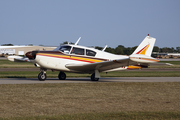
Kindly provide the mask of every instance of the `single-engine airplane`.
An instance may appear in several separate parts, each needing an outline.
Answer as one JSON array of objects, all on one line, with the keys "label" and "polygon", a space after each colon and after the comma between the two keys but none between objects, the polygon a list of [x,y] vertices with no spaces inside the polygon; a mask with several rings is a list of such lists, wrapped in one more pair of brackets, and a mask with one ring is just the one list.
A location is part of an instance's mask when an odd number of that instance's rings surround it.
[{"label": "single-engine airplane", "polygon": [[61,80],[65,80],[67,75],[63,72],[85,73],[93,74],[91,76],[91,80],[94,81],[98,81],[100,77],[100,72],[107,72],[124,70],[131,69],[135,69],[146,68],[151,65],[171,65],[167,63],[156,63],[160,61],[159,60],[152,57],[151,56],[151,55],[156,39],[148,35],[145,38],[136,49],[130,56],[121,55],[117,55],[106,52],[105,51],[105,50],[107,46],[102,50],[98,50],[93,48],[86,47],[78,45],[80,38],[77,41],[74,45],[72,44],[68,44],[62,45],[58,47],[52,51],[31,51],[26,53],[25,56],[27,57],[14,56],[10,56],[9,55],[8,60],[13,61],[23,61],[32,62],[35,66],[40,68],[40,72],[38,76],[38,80],[42,81],[46,80],[46,73],[47,69],[49,69],[53,71],[60,71],[58,77]]}]

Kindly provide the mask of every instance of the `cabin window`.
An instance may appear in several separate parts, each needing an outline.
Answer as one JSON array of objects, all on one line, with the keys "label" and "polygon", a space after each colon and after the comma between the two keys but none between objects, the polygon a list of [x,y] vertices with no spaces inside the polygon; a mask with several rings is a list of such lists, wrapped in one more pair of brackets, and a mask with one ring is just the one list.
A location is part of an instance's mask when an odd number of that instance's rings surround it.
[{"label": "cabin window", "polygon": [[88,50],[86,50],[86,55],[89,56],[95,56],[96,54],[97,53],[91,50],[86,49]]},{"label": "cabin window", "polygon": [[71,47],[72,46],[62,46],[58,49],[61,51],[65,53],[69,54]]},{"label": "cabin window", "polygon": [[71,50],[71,54],[84,55],[84,49],[80,48],[73,47],[72,52]]}]

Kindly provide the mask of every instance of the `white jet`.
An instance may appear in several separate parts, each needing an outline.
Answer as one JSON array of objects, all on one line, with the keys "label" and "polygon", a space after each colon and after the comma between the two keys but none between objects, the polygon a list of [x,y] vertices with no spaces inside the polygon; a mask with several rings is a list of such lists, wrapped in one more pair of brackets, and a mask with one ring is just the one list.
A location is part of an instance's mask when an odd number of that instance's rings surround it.
[{"label": "white jet", "polygon": [[9,55],[8,60],[13,61],[21,61],[32,62],[35,66],[40,68],[40,72],[38,76],[38,80],[42,81],[46,80],[46,73],[47,69],[49,69],[53,71],[60,71],[58,77],[61,81],[66,79],[66,74],[63,72],[83,73],[87,73],[92,74],[91,76],[91,80],[94,81],[98,81],[100,77],[100,72],[107,72],[124,70],[131,69],[135,69],[146,68],[151,65],[171,65],[167,63],[163,64],[164,63],[156,63],[160,61],[159,60],[151,57],[151,55],[155,42],[156,39],[148,35],[145,38],[140,44],[134,52],[129,56],[121,55],[117,55],[106,52],[105,51],[105,50],[107,46],[102,50],[98,50],[93,48],[86,47],[78,45],[80,38],[77,41],[74,45],[70,44],[62,45],[58,47],[52,51],[35,51],[27,52],[25,56],[27,57],[23,58],[25,57],[15,56],[10,56]]}]

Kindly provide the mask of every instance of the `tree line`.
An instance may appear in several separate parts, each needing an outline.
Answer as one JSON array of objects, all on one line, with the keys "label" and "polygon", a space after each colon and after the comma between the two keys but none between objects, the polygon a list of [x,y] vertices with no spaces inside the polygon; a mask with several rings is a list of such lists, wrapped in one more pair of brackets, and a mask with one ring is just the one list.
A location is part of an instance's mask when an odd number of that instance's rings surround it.
[{"label": "tree line", "polygon": [[[108,52],[115,54],[128,55],[132,54],[138,46],[130,47],[124,47],[123,45],[119,45],[115,48],[107,47],[105,51]],[[180,47],[173,48],[172,46],[171,48],[167,47],[159,48],[158,46],[154,46],[153,51],[153,52],[166,53],[180,53]],[[101,50],[104,48],[96,46],[95,48]]]},{"label": "tree line", "polygon": [[[110,53],[124,55],[131,55],[135,50],[138,46],[130,47],[126,47],[122,45],[119,45],[115,48],[107,47],[105,51]],[[153,52],[166,53],[180,53],[180,47],[173,48],[172,46],[171,48],[167,47],[159,48],[158,46],[154,46],[153,51]],[[103,48],[104,47],[95,46],[95,50],[96,49],[102,50]],[[68,41],[61,43],[63,44],[67,44],[69,43],[67,42]],[[75,44],[71,42],[71,43],[68,44],[73,44]]]},{"label": "tree line", "polygon": [[[130,47],[126,47],[122,45],[119,45],[115,48],[107,47],[105,51],[110,53],[124,55],[129,55],[133,53],[134,51],[138,46]],[[180,53],[180,47],[175,47],[177,48],[171,47],[172,48],[167,47],[159,48],[158,46],[154,46],[153,51],[153,52],[166,53]],[[95,46],[95,50],[96,49],[102,50],[103,48],[104,47]],[[13,46],[13,44],[3,44],[0,46]],[[63,44],[68,44],[67,40],[66,42],[61,43]],[[75,43],[71,43],[69,44],[73,44]],[[32,43],[31,46],[33,46]]]}]

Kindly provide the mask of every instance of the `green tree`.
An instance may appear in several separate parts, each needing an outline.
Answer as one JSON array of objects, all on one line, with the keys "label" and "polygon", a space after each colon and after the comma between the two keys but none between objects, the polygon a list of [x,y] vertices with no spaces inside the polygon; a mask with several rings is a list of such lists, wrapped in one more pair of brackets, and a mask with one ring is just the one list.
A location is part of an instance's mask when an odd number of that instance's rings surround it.
[{"label": "green tree", "polygon": [[95,49],[102,50],[104,48],[97,46],[95,46]]},{"label": "green tree", "polygon": [[131,47],[127,47],[129,48],[124,48],[123,53],[124,51],[124,55],[129,55],[133,53],[131,52],[133,52]]},{"label": "green tree", "polygon": [[123,49],[124,51],[124,46],[120,45],[117,45],[119,46],[115,48],[115,54],[119,54],[123,55],[124,53]]},{"label": "green tree", "polygon": [[64,42],[60,44],[62,45],[65,44],[75,44],[71,42],[70,43],[67,41]]},{"label": "green tree", "polygon": [[107,47],[105,51],[111,53],[115,54],[115,52],[114,48],[108,47]]},{"label": "green tree", "polygon": [[159,52],[160,50],[161,49],[157,46],[154,46],[153,51],[154,52]]},{"label": "green tree", "polygon": [[179,52],[180,52],[180,47],[176,47],[176,51]]},{"label": "green tree", "polygon": [[170,53],[172,53],[174,50],[172,48],[164,47],[160,49],[161,52]]},{"label": "green tree", "polygon": [[12,44],[3,44],[0,46],[15,46]]}]

